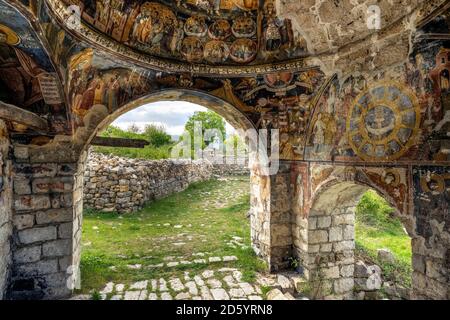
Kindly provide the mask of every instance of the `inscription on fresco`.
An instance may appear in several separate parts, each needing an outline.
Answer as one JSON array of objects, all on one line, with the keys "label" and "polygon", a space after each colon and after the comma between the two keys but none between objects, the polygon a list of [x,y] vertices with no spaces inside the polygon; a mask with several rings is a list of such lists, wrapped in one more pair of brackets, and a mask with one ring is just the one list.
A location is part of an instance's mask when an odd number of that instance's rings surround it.
[{"label": "inscription on fresco", "polygon": [[56,75],[52,73],[43,73],[38,76],[38,78],[41,90],[45,103],[51,105],[60,104],[63,102],[60,95],[59,90],[57,79]]}]

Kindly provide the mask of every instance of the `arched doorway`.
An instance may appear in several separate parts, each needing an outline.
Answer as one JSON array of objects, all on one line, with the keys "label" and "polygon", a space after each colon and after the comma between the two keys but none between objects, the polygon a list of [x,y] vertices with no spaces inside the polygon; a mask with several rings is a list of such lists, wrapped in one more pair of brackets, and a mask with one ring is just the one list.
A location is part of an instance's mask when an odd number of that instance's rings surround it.
[{"label": "arched doorway", "polygon": [[[149,232],[155,232],[151,228],[173,229],[165,232],[168,234],[161,233],[161,236],[153,239],[150,236],[147,241],[154,242],[154,250],[159,250],[163,251],[162,247],[169,245],[173,242],[174,249],[164,257],[160,256],[154,252],[139,252],[139,254],[131,253],[129,255],[115,254],[124,257],[123,262],[128,264],[123,269],[117,270],[113,264],[112,272],[131,273],[135,270],[143,271],[154,276],[141,278],[141,285],[146,287],[151,286],[156,280],[157,286],[156,293],[152,293],[149,298],[167,299],[170,295],[165,290],[166,286],[175,290],[182,287],[179,282],[185,286],[185,288],[190,287],[190,297],[197,298],[202,294],[202,296],[209,296],[202,291],[208,292],[204,286],[200,286],[201,281],[206,283],[210,282],[213,287],[211,291],[211,298],[216,298],[221,295],[225,297],[236,298],[240,295],[244,289],[239,287],[239,284],[246,289],[249,297],[257,298],[258,295],[257,290],[243,280],[239,282],[236,277],[240,278],[239,273],[225,275],[227,281],[231,281],[233,274],[236,288],[232,291],[225,292],[221,287],[215,288],[221,280],[218,278],[209,279],[207,275],[211,270],[205,270],[205,275],[199,273],[195,276],[191,274],[191,280],[186,280],[189,275],[189,267],[193,265],[198,268],[211,263],[224,262],[224,267],[239,258],[230,254],[219,256],[208,256],[211,252],[203,252],[206,251],[194,247],[190,249],[193,256],[185,258],[187,256],[178,257],[175,255],[184,253],[181,247],[186,246],[185,239],[176,237],[189,233],[196,227],[207,228],[214,223],[213,229],[216,228],[215,234],[217,239],[221,239],[223,230],[219,230],[215,224],[216,220],[212,222],[207,219],[201,223],[196,221],[199,217],[194,213],[191,218],[180,214],[176,223],[163,220],[162,212],[158,211],[158,208],[153,207],[148,210],[154,210],[159,221],[155,222],[149,222],[147,212],[139,215],[135,218],[142,221],[143,226],[138,226],[129,222],[136,219],[130,216],[126,216],[120,221],[108,214],[106,225],[100,222],[92,224],[95,218],[90,215],[86,225],[84,223],[84,228],[88,228],[90,237],[100,229],[100,233],[108,223],[114,224],[115,231],[121,229],[123,224],[129,224],[131,234],[138,228],[147,228]],[[125,113],[141,106],[149,104],[147,108],[152,108],[151,103],[155,101],[183,101],[194,102],[207,108],[216,111],[232,124],[238,127],[235,129],[246,130],[251,129],[251,123],[240,115],[238,110],[218,99],[196,92],[179,92],[171,91],[148,96],[132,103],[119,110],[106,118],[92,132],[91,139],[110,123]],[[121,294],[121,298],[128,299],[139,298],[142,294],[148,296],[147,292],[143,293],[145,290],[141,288],[140,293],[136,292],[133,284],[125,285],[125,290],[132,289],[126,292],[117,292],[117,284],[123,284],[116,281],[108,283],[103,291],[103,294],[109,294],[108,299],[112,296],[116,298]],[[242,243],[244,237],[240,234],[234,234],[234,238],[230,233],[226,246],[237,247],[245,251],[246,256],[251,248],[248,244]],[[167,279],[162,275],[156,276],[154,270],[167,268],[167,275],[172,270],[183,270],[184,276],[176,276],[172,279]],[[86,268],[92,268],[91,260],[96,260],[94,264],[101,265],[102,261],[101,256],[89,255],[87,258],[83,256],[81,272]],[[186,244],[189,246],[193,243],[192,238],[201,237],[200,241],[209,245],[210,247],[209,251],[214,251],[214,239],[209,239],[201,234],[196,236],[188,235],[187,240],[192,242]],[[221,208],[225,211],[230,209],[230,225],[236,224],[235,212],[242,203],[238,203],[229,208]],[[132,252],[131,248],[133,240],[117,236],[116,242],[122,239],[128,251]],[[181,297],[187,298],[189,296],[182,293],[177,292],[172,294],[172,298]],[[199,194],[198,190],[188,190],[190,196],[195,197]],[[142,259],[132,259],[138,256],[147,258],[148,264],[142,264]],[[200,194],[204,194],[209,202],[208,194],[212,191],[201,190]],[[196,284],[191,281],[199,276],[205,279],[197,280]],[[175,198],[180,201],[187,199],[177,195]],[[211,214],[211,218],[215,214],[214,210],[207,209]],[[174,199],[170,199],[163,203],[166,205]],[[147,246],[143,243],[140,243],[141,248]],[[117,246],[114,247],[113,252],[117,252]],[[237,187],[242,184],[233,182]],[[221,195],[215,195],[219,201]],[[110,272],[110,269],[105,269],[105,273]],[[195,207],[196,203],[190,203]],[[152,248],[151,244],[146,247]],[[232,294],[238,295],[233,297]],[[171,216],[170,211],[168,215]],[[225,250],[226,253],[230,251]]]},{"label": "arched doorway", "polygon": [[[390,196],[372,186],[351,181],[338,182],[334,181],[322,186],[312,201],[312,205],[307,220],[307,249],[303,259],[305,268],[304,273],[310,284],[310,295],[316,299],[356,299],[360,297],[354,293],[364,287],[367,291],[380,289],[381,279],[374,278],[381,276],[381,271],[376,266],[367,268],[361,265],[356,256],[356,235],[355,231],[357,214],[356,216],[357,207],[362,197],[370,190],[377,193],[393,207],[396,207]],[[396,217],[402,217],[399,211],[393,208],[393,212]],[[378,284],[368,284],[370,280]]]}]

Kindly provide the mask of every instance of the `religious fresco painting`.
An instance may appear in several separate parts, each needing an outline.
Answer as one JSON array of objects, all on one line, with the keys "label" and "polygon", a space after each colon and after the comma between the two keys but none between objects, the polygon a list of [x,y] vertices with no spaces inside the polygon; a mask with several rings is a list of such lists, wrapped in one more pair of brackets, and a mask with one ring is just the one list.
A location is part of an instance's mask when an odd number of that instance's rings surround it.
[{"label": "religious fresco painting", "polygon": [[[0,80],[1,84],[0,89],[1,101],[22,107],[32,112],[41,114],[46,118],[53,133],[64,133],[68,131],[68,119],[69,115],[66,110],[64,98],[61,92],[62,86],[46,50],[41,46],[39,38],[33,33],[29,33],[30,24],[23,16],[5,2],[1,1],[0,6],[0,47]],[[26,132],[27,128],[19,124],[14,124],[15,129],[19,132]]]},{"label": "religious fresco painting", "polygon": [[257,62],[268,62],[299,58],[307,55],[306,41],[299,35],[294,34],[291,22],[287,19],[279,19],[276,15],[274,2],[268,0],[261,8],[257,1],[234,1],[230,0],[222,1],[140,1],[109,0],[107,1],[67,1],[67,4],[75,4],[80,6],[82,19],[92,27],[108,35],[117,41],[137,50],[157,56],[197,63],[228,64],[245,64]]}]

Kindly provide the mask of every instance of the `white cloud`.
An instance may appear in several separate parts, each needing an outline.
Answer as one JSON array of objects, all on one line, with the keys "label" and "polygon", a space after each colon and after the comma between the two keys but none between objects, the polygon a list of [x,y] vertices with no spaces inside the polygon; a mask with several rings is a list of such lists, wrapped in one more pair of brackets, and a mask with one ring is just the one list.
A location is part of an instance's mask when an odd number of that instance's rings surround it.
[{"label": "white cloud", "polygon": [[[148,124],[155,124],[164,126],[168,134],[175,136],[183,135],[184,125],[192,114],[197,111],[207,111],[208,109],[199,105],[187,102],[175,101],[162,101],[149,104],[143,106],[128,112],[117,119],[111,124],[113,125],[125,129],[129,128],[133,123],[142,129]],[[226,123],[227,134],[232,134],[235,130],[230,124]]]}]

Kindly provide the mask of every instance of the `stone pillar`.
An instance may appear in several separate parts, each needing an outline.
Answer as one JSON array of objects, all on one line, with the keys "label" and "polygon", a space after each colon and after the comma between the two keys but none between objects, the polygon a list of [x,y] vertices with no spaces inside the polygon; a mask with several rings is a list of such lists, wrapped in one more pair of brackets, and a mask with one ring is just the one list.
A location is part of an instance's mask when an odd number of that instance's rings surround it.
[{"label": "stone pillar", "polygon": [[308,238],[309,239],[307,272],[305,273],[312,284],[314,298],[326,298],[340,299],[351,298],[354,285],[354,250],[355,246],[354,237],[354,224],[355,218],[354,207],[344,207],[340,208],[329,208],[333,211],[323,211],[313,210],[310,212]]},{"label": "stone pillar", "polygon": [[9,140],[7,130],[4,122],[0,120],[0,300],[4,298],[9,280],[11,261],[11,244],[10,244],[12,229],[12,203],[11,168],[11,162],[9,158]]},{"label": "stone pillar", "polygon": [[360,198],[368,188],[349,182],[342,182],[327,188],[315,198],[309,213],[307,221],[302,220],[304,228],[307,224],[307,245],[304,245],[304,238],[301,244],[303,245],[300,250],[303,254],[302,262],[304,269],[305,278],[310,281],[311,297],[318,299],[351,299],[353,295],[354,281],[354,264],[355,234],[354,227],[356,206]]},{"label": "stone pillar", "polygon": [[450,202],[449,193],[450,167],[419,167],[413,169],[414,189],[414,216],[416,223],[415,234],[412,240],[412,248],[413,254],[412,263],[413,267],[412,284],[413,289],[412,296],[413,299],[426,299],[443,300],[450,299],[450,217],[449,212]]},{"label": "stone pillar", "polygon": [[14,181],[13,230],[13,264],[10,291],[10,297],[14,299],[51,299],[67,297],[72,293],[75,281],[78,275],[80,255],[83,173],[82,163],[65,163],[61,162],[43,163],[34,163],[28,160],[27,148],[18,146],[15,149],[16,162],[13,169]]},{"label": "stone pillar", "polygon": [[290,193],[290,163],[280,163],[280,170],[276,174],[269,176],[262,175],[255,170],[251,172],[251,232],[252,244],[257,254],[264,258],[272,272],[287,267],[292,253],[292,235],[291,218]]}]

